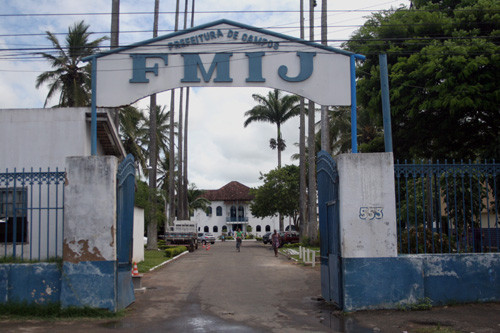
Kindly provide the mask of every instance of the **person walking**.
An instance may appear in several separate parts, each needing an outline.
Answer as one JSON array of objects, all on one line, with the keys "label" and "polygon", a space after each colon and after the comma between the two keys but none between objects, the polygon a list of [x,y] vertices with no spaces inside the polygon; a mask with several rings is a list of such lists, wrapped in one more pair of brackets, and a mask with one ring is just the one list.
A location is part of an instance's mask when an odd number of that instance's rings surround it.
[{"label": "person walking", "polygon": [[235,234],[236,238],[236,248],[239,253],[240,251],[242,240],[242,233],[240,228],[238,228]]},{"label": "person walking", "polygon": [[278,257],[278,249],[280,245],[280,240],[279,235],[275,229],[273,235],[272,233],[271,242],[272,246],[274,250],[275,256]]}]

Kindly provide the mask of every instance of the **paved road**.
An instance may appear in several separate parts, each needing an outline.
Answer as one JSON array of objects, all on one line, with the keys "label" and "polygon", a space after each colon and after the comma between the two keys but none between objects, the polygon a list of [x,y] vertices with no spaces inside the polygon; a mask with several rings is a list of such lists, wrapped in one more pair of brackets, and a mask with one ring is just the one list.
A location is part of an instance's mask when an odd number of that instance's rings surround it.
[{"label": "paved road", "polygon": [[183,332],[320,332],[331,330],[321,323],[323,301],[319,301],[320,289],[320,273],[318,269],[297,265],[283,256],[275,257],[270,247],[256,242],[244,242],[240,253],[235,251],[235,242],[217,242],[208,251],[202,249],[184,256],[152,274],[148,274],[143,280],[143,285],[147,288],[145,293],[137,296],[137,300],[133,307],[133,313],[122,322],[124,326],[146,320],[151,327],[160,331]]},{"label": "paved road", "polygon": [[235,242],[216,242],[208,251],[201,248],[193,253],[189,253],[153,272],[144,275],[141,283],[146,288],[145,292],[136,294],[136,302],[130,306],[126,317],[116,320],[103,320],[52,322],[30,322],[18,323],[12,322],[3,326],[6,331],[40,332],[49,330],[52,332],[96,332],[100,331],[159,332],[332,332],[331,325],[335,326],[339,323],[330,317],[331,308],[320,299],[320,274],[319,267],[314,268],[298,265],[284,256],[275,257],[269,245],[253,242],[243,242],[241,252],[235,252]]}]

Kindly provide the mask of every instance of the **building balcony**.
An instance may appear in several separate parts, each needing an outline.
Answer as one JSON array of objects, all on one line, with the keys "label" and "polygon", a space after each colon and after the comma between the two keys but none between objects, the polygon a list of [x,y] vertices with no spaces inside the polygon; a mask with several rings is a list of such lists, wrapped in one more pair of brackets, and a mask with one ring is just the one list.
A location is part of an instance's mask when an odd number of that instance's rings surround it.
[{"label": "building balcony", "polygon": [[226,222],[248,222],[248,217],[226,217]]}]

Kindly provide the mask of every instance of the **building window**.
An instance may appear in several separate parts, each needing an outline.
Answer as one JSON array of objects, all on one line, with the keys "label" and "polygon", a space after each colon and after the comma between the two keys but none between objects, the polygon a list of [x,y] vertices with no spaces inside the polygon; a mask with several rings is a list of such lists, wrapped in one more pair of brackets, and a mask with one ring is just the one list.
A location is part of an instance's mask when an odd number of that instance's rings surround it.
[{"label": "building window", "polygon": [[222,216],[222,208],[221,206],[217,206],[216,211],[216,215],[218,216]]},{"label": "building window", "polygon": [[213,226],[213,233],[217,233],[218,231],[218,227],[217,226]]},{"label": "building window", "polygon": [[207,226],[204,227],[204,232],[209,232],[209,227]]},{"label": "building window", "polygon": [[261,232],[261,227],[262,226],[258,225],[256,227],[256,232]]},{"label": "building window", "polygon": [[[27,210],[27,188],[20,188],[4,188],[0,189],[0,242],[13,242],[14,240],[17,242],[27,242],[27,215],[26,217]],[[14,226],[15,228],[15,237],[14,234]]]},{"label": "building window", "polygon": [[236,219],[236,206],[231,206],[230,211],[230,213],[231,221],[235,221]]},{"label": "building window", "polygon": [[222,232],[227,232],[227,226],[223,226],[222,228]]},{"label": "building window", "polygon": [[244,216],[244,208],[243,206],[239,206],[238,209],[238,221],[243,221],[242,219]]},{"label": "building window", "polygon": [[206,212],[206,216],[211,216],[212,214],[212,208],[210,205],[208,208],[207,206]]},{"label": "building window", "polygon": [[270,232],[271,230],[270,226],[268,225],[266,225],[265,230],[266,232]]}]

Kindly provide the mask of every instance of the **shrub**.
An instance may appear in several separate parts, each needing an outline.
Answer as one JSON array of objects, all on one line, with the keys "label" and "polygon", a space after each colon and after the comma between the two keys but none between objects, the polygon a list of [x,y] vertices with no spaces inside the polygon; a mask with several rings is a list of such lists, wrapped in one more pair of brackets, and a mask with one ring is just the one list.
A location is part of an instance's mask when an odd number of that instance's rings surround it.
[{"label": "shrub", "polygon": [[426,228],[425,233],[425,245],[424,242],[424,230],[423,225],[418,225],[418,234],[414,226],[409,229],[402,230],[400,237],[401,237],[401,242],[398,241],[398,253],[413,254],[417,253],[417,236],[418,238],[418,253],[433,253],[433,246],[434,248],[434,253],[440,253],[442,247],[444,252],[448,252],[450,248],[454,252],[456,249],[456,242],[452,237],[451,241],[445,233],[432,232],[431,228]]},{"label": "shrub", "polygon": [[165,250],[165,256],[168,258],[172,258],[183,252],[187,251],[187,247],[185,246],[167,246]]}]

